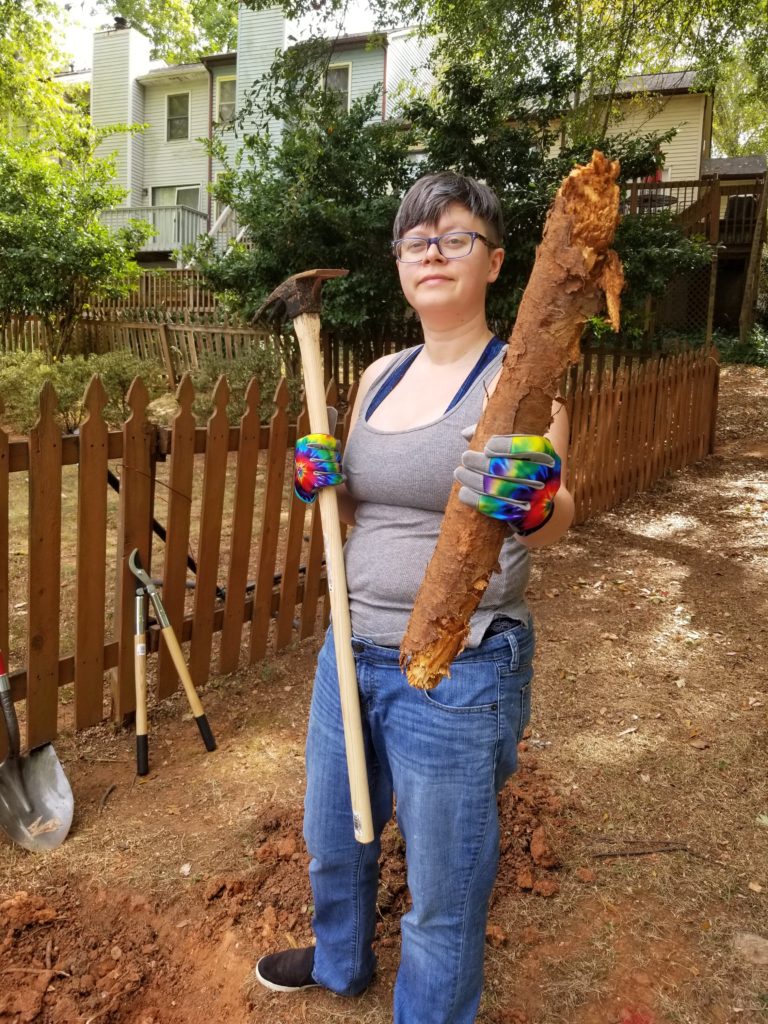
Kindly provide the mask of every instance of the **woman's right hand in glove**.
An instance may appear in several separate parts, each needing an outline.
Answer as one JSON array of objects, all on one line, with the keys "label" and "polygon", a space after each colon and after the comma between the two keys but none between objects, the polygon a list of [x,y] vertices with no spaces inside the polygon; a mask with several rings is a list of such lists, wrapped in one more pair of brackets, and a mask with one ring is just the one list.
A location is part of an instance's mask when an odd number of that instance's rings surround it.
[{"label": "woman's right hand in glove", "polygon": [[318,490],[328,486],[337,486],[344,481],[341,464],[341,450],[339,441],[330,434],[312,433],[298,439],[295,447],[294,470],[294,491],[301,500],[308,504],[314,503]]}]

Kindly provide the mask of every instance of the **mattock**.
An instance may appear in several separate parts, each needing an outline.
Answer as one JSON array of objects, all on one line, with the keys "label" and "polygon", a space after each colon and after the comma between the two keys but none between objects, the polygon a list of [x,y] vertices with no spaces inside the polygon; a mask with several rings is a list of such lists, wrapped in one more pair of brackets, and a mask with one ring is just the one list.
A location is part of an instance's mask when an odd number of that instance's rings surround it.
[{"label": "mattock", "polygon": [[[374,837],[355,664],[351,643],[351,627],[337,496],[332,486],[320,489],[317,497],[323,532],[327,575],[350,789],[355,840],[363,843],[371,842]],[[311,433],[330,433],[321,361],[320,338],[321,291],[324,280],[346,276],[346,269],[313,269],[290,277],[272,293],[256,314],[256,320],[270,307],[275,307],[278,319],[292,318],[300,349]]]},{"label": "mattock", "polygon": [[[199,697],[193,683],[178,641],[154,583],[141,565],[138,549],[133,549],[128,561],[129,568],[141,585],[136,595],[137,623],[135,643],[137,674],[137,758],[138,774],[146,774],[148,770],[146,711],[146,680],[145,671],[146,645],[142,649],[139,631],[143,622],[143,591],[152,601],[160,628],[175,667],[183,686],[193,715],[207,751],[216,750],[216,743]],[[140,731],[143,727],[143,742]]]}]

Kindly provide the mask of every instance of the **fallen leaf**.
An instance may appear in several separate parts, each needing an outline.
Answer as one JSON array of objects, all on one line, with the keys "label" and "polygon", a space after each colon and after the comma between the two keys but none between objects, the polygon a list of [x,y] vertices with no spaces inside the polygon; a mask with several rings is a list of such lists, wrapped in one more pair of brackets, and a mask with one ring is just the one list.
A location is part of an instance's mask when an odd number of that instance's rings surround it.
[{"label": "fallen leaf", "polygon": [[748,887],[752,892],[759,893],[763,891],[763,886],[755,881],[749,881]]},{"label": "fallen leaf", "polygon": [[186,863],[180,866],[179,872],[181,876],[186,877],[190,876],[192,866],[191,863]]},{"label": "fallen leaf", "polygon": [[697,749],[702,750],[707,749],[710,745],[708,742],[700,738],[689,740],[689,745],[690,745]]},{"label": "fallen leaf", "polygon": [[621,737],[628,734],[634,733],[638,731],[638,726],[633,726],[628,728],[617,734],[617,737]]},{"label": "fallen leaf", "polygon": [[607,632],[602,634],[601,635],[601,639],[612,641],[617,641],[619,638],[617,634]]},{"label": "fallen leaf", "polygon": [[768,814],[759,814],[756,818],[756,824],[766,827],[768,827]]}]

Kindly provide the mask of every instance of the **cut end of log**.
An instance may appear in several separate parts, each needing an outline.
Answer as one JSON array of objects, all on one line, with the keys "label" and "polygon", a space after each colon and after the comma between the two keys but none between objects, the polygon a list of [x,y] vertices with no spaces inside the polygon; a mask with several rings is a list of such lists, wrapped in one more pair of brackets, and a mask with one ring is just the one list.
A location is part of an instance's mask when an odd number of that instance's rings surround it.
[{"label": "cut end of log", "polygon": [[409,685],[417,689],[430,690],[437,686],[443,678],[450,678],[450,666],[452,661],[462,650],[469,631],[468,625],[457,621],[439,623],[437,638],[417,652],[407,650],[405,643],[401,646],[400,665],[401,671],[405,671]]},{"label": "cut end of log", "polygon": [[[618,222],[619,190],[617,182],[620,166],[619,161],[612,161],[598,151],[594,151],[589,165],[578,165],[572,170],[561,186],[560,192],[565,202],[565,212],[571,219],[571,240],[573,244],[602,253],[611,245]],[[590,262],[586,253],[585,258]]]}]

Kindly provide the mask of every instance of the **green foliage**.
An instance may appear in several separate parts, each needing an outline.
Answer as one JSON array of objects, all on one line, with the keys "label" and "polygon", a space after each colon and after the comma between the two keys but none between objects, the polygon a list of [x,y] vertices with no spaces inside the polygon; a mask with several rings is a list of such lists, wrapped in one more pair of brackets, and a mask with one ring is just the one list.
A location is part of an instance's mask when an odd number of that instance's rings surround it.
[{"label": "green foliage", "polygon": [[[250,227],[249,243],[232,246],[223,257],[214,252],[210,241],[197,250],[195,261],[234,310],[250,319],[271,290],[290,275],[311,266],[344,266],[352,271],[347,279],[327,283],[324,290],[324,323],[352,344],[404,333],[410,324],[390,251],[391,226],[402,195],[417,175],[450,168],[486,181],[500,196],[507,226],[506,257],[500,278],[489,293],[489,317],[500,334],[509,330],[531,269],[546,213],[558,185],[577,159],[589,159],[592,147],[588,142],[555,159],[549,155],[556,140],[551,126],[567,106],[574,81],[568,61],[548,61],[537,76],[521,82],[491,78],[476,65],[445,64],[433,96],[404,103],[402,124],[377,122],[379,99],[376,91],[344,112],[317,86],[328,47],[318,40],[287,52],[277,60],[269,76],[257,83],[241,113],[243,124],[255,121],[257,131],[246,132],[240,163],[218,179],[216,196],[236,209],[239,222]],[[630,176],[652,172],[659,163],[660,144],[668,137],[648,133],[638,137],[625,134],[611,140],[611,155],[621,160]],[[275,118],[285,125],[278,145],[269,138],[268,125]],[[416,141],[425,152],[423,161],[415,164],[408,151]]]},{"label": "green foliage", "polygon": [[151,397],[157,397],[165,388],[165,375],[159,364],[141,359],[124,350],[89,356],[66,356],[50,363],[40,351],[29,352],[12,352],[0,357],[0,396],[4,405],[3,421],[11,430],[27,434],[38,418],[40,393],[47,380],[54,386],[58,400],[58,418],[63,430],[70,433],[79,427],[85,415],[83,400],[85,391],[94,374],[99,374],[108,397],[103,414],[106,422],[113,427],[120,426],[130,413],[125,399],[132,380],[136,377],[143,378]]},{"label": "green foliage", "polygon": [[0,146],[0,319],[37,314],[47,325],[49,359],[58,357],[67,352],[76,325],[91,296],[114,297],[126,293],[140,274],[133,256],[149,230],[138,222],[120,233],[113,233],[100,222],[100,212],[119,203],[124,191],[113,184],[113,161],[97,159],[92,155],[98,139],[95,133],[81,135],[81,153],[55,159],[53,154],[39,151],[31,145]]},{"label": "green foliage", "polygon": [[746,341],[741,342],[738,335],[732,335],[721,332],[715,332],[713,340],[719,351],[722,363],[730,363],[749,364],[768,368],[768,329],[762,325],[755,325]]},{"label": "green foliage", "polygon": [[745,48],[740,48],[723,66],[715,95],[713,117],[713,140],[719,156],[734,157],[768,153],[768,105],[765,88],[760,85],[758,76],[749,66]]},{"label": "green foliage", "polygon": [[[648,343],[644,332],[646,298],[663,296],[671,279],[677,275],[689,274],[709,265],[712,258],[712,249],[703,238],[685,236],[671,214],[663,211],[651,214],[624,216],[617,231],[614,246],[622,261],[626,284],[622,297],[622,344],[641,348]],[[600,318],[593,318],[587,326],[587,337],[598,342],[615,343],[617,339],[608,325]],[[663,348],[663,339],[657,339],[657,347]]]},{"label": "green foliage", "polygon": [[142,0],[105,0],[102,6],[109,14],[125,16],[131,25],[152,40],[152,58],[161,58],[170,64],[191,62],[203,55],[234,50],[237,44],[237,0]]},{"label": "green foliage", "polygon": [[[280,354],[276,348],[267,344],[254,344],[234,361],[218,354],[206,353],[201,357],[199,367],[192,375],[196,396],[193,408],[198,418],[207,419],[213,411],[213,392],[220,376],[226,377],[230,388],[230,397],[227,411],[230,424],[239,419],[246,410],[245,395],[252,377],[258,379],[260,392],[259,415],[262,422],[268,422],[274,410],[274,395],[282,373]],[[289,378],[289,416],[295,419],[300,409],[300,395],[298,380]]]},{"label": "green foliage", "polygon": [[222,258],[209,247],[198,250],[196,261],[218,292],[224,293],[236,310],[249,319],[270,292],[288,276],[312,266],[346,267],[353,271],[347,279],[328,282],[324,290],[324,324],[349,338],[382,337],[401,327],[405,310],[389,245],[392,223],[401,197],[417,172],[408,154],[409,136],[398,124],[375,122],[381,108],[378,89],[353,103],[349,112],[341,111],[334,96],[317,87],[318,75],[315,50],[310,68],[282,73],[286,62],[296,59],[294,53],[284,56],[276,78],[258,84],[251,101],[262,125],[279,111],[284,127],[280,145],[272,145],[265,129],[246,135],[239,166],[219,178],[215,195],[236,208],[240,224],[250,227],[250,244],[232,247]]}]

